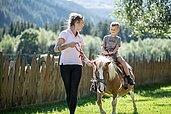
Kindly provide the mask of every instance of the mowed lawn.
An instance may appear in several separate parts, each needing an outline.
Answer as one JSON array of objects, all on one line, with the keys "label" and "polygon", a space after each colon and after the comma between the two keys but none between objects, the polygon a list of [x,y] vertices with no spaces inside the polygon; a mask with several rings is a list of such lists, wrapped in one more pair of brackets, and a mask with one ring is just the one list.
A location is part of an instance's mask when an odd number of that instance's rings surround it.
[{"label": "mowed lawn", "polygon": [[[155,84],[151,85],[139,86],[135,87],[135,97],[138,110],[137,114],[171,114],[171,83],[166,83],[168,84]],[[38,106],[32,106],[21,108],[15,108],[2,111],[1,109],[0,114],[31,114],[29,113],[36,114],[69,114],[65,101],[62,102],[54,103]],[[96,103],[96,94],[92,93],[91,95],[87,97],[81,98],[78,100],[78,105],[75,114],[100,114],[99,109]],[[118,114],[134,114],[132,103],[131,99],[129,95],[125,95],[127,96],[121,97],[118,99],[118,103],[116,109],[118,110],[116,110]],[[103,106],[107,114],[111,114],[112,110],[111,102],[113,98],[104,96],[103,99]]]}]

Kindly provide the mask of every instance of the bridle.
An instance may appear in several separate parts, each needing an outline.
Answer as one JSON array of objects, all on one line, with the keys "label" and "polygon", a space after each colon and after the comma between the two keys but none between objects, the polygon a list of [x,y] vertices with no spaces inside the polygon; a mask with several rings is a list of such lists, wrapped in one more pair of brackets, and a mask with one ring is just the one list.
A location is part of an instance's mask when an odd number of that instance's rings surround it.
[{"label": "bridle", "polygon": [[99,72],[97,70],[96,68],[94,73],[96,78],[97,83],[101,82],[101,83],[105,84],[105,83],[104,79],[100,79],[99,74]]}]

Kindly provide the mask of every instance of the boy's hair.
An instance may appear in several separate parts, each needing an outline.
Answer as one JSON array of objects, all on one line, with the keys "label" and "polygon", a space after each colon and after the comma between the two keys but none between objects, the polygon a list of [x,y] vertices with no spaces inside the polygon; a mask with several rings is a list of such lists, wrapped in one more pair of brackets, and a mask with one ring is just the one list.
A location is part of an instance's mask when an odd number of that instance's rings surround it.
[{"label": "boy's hair", "polygon": [[116,26],[120,27],[120,26],[119,22],[111,22],[110,27]]}]

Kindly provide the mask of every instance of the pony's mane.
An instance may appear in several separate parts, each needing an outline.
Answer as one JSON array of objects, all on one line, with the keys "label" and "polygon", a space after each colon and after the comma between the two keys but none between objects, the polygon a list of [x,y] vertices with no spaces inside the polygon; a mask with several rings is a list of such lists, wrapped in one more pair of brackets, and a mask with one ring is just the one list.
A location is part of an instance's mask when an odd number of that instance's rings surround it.
[{"label": "pony's mane", "polygon": [[109,80],[113,80],[115,77],[117,72],[116,71],[117,66],[116,65],[113,61],[114,60],[110,57],[108,57],[100,55],[96,58],[95,62],[96,60],[97,68],[99,68],[105,65],[106,63],[111,62],[108,66],[109,72]]}]

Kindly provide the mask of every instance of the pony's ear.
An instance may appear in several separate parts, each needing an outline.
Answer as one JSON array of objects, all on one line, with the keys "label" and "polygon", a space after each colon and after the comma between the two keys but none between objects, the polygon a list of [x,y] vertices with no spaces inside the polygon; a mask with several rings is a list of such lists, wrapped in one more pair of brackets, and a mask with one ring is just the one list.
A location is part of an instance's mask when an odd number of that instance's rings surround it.
[{"label": "pony's ear", "polygon": [[107,62],[106,64],[107,66],[112,62]]}]

